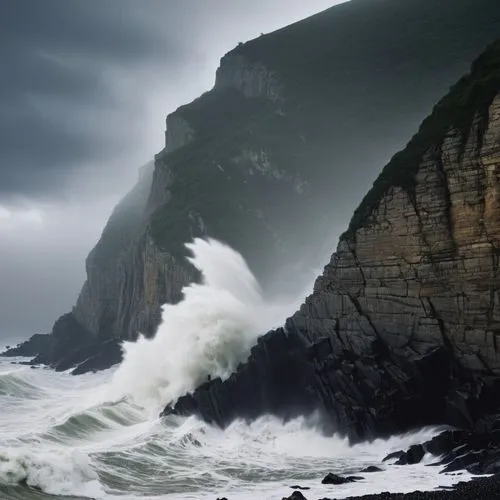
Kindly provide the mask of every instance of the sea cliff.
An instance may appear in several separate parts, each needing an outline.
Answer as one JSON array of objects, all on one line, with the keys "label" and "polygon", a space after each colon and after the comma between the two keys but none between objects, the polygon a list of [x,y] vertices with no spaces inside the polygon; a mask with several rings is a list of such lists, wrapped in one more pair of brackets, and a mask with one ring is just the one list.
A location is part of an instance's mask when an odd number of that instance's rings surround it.
[{"label": "sea cliff", "polygon": [[253,418],[269,412],[286,418],[319,409],[329,427],[356,440],[391,434],[431,424],[448,424],[475,431],[492,429],[500,408],[498,396],[500,392],[500,277],[498,273],[500,245],[500,42],[493,43],[474,63],[471,69],[435,107],[408,145],[389,162],[359,206],[322,275],[316,281],[313,292],[296,313],[287,320],[285,327],[261,336],[250,357],[227,381],[212,380],[166,409],[165,413],[197,414],[223,427],[238,417]]},{"label": "sea cliff", "polygon": [[[86,262],[87,278],[74,308],[55,323],[52,334],[24,344],[9,354],[38,352],[37,361],[63,368],[87,361],[79,370],[92,368],[91,358],[99,353],[104,343],[113,355],[99,363],[99,368],[120,361],[119,341],[154,335],[161,318],[161,304],[180,301],[182,286],[198,277],[186,260],[185,243],[194,237],[207,235],[225,241],[243,254],[268,293],[300,283],[309,262],[319,263],[326,247],[331,248],[354,205],[357,195],[370,185],[378,167],[405,141],[431,104],[464,72],[470,61],[500,32],[500,14],[496,0],[477,0],[472,8],[469,0],[418,1],[414,0],[354,0],[238,46],[222,58],[213,89],[166,117],[165,147],[141,170],[137,184],[117,206]],[[392,211],[405,206],[407,191],[394,188],[388,195],[397,201],[378,204]],[[361,257],[377,234],[364,229],[355,232]],[[408,218],[411,225],[426,223],[430,215],[421,212]],[[445,175],[452,157],[445,153],[437,177]],[[351,256],[349,240],[344,238],[339,255]],[[416,239],[408,253],[416,259],[422,243]],[[428,244],[452,248],[449,240],[436,242],[427,234]],[[452,155],[458,153],[450,135],[446,146]],[[385,287],[378,275],[377,296]],[[455,189],[438,184],[435,189]],[[360,272],[352,268],[353,278]]]}]

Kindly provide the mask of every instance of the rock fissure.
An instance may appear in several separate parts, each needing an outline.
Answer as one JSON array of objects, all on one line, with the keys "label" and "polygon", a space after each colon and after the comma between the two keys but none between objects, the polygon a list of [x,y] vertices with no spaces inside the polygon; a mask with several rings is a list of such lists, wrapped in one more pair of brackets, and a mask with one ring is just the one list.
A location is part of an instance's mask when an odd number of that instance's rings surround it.
[{"label": "rock fissure", "polygon": [[453,349],[451,342],[450,342],[447,334],[446,329],[445,323],[438,313],[431,299],[432,298],[427,297],[426,300],[429,307],[431,311],[432,317],[437,321],[443,342],[446,347],[451,350]]}]

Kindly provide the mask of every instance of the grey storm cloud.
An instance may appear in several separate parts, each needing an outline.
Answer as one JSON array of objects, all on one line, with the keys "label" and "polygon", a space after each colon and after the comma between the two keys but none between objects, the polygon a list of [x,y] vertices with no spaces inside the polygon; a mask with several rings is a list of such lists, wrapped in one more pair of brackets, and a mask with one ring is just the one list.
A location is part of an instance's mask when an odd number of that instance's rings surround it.
[{"label": "grey storm cloud", "polygon": [[238,43],[279,28],[340,2],[336,0],[195,0],[0,0],[0,343],[26,337],[32,333],[49,331],[55,319],[72,308],[85,278],[85,256],[96,242],[113,207],[137,179],[137,170],[163,147],[165,119],[167,113],[197,97],[212,86],[219,58]]},{"label": "grey storm cloud", "polygon": [[[117,133],[118,124],[129,123],[140,113],[144,96],[137,92],[118,97],[113,89],[120,74],[147,73],[161,68],[172,82],[183,76],[188,62],[193,63],[209,47],[231,37],[226,35],[240,32],[243,39],[257,35],[261,30],[283,26],[296,11],[296,19],[327,7],[337,1],[316,0],[307,6],[300,0],[289,0],[285,14],[282,0],[258,0],[251,2],[232,0],[4,0],[0,6],[0,60],[2,64],[0,79],[0,196],[16,195],[51,194],[60,189],[71,175],[84,164],[110,160],[122,146],[134,140],[134,127],[124,127]],[[100,119],[108,107],[107,120]]]},{"label": "grey storm cloud", "polygon": [[163,33],[150,29],[145,19],[135,15],[138,3],[112,1],[17,0],[2,2],[0,9],[0,59],[3,65],[0,79],[0,193],[40,191],[57,187],[54,183],[57,177],[80,165],[82,160],[92,161],[112,152],[117,145],[98,124],[89,122],[87,127],[71,127],[79,121],[78,109],[119,106],[109,84],[104,77],[103,69],[110,66],[131,69],[161,61],[166,65],[179,62],[180,54],[172,41]]}]

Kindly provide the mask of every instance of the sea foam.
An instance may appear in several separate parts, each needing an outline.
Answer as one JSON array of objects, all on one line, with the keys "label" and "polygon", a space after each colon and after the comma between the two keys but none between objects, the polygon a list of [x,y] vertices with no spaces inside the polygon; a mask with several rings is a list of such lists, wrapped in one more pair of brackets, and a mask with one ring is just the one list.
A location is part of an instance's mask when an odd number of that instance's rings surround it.
[{"label": "sea foam", "polygon": [[279,326],[299,301],[272,301],[264,299],[261,288],[242,256],[230,247],[216,240],[204,240],[199,238],[186,245],[193,255],[188,260],[202,273],[202,282],[190,284],[183,289],[183,300],[175,305],[163,305],[162,320],[154,339],[139,338],[137,342],[124,344],[124,359],[113,378],[111,389],[115,397],[126,395],[135,402],[155,412],[184,394],[193,390],[210,376],[225,379],[234,371],[239,363],[246,360],[258,337],[270,329]]}]

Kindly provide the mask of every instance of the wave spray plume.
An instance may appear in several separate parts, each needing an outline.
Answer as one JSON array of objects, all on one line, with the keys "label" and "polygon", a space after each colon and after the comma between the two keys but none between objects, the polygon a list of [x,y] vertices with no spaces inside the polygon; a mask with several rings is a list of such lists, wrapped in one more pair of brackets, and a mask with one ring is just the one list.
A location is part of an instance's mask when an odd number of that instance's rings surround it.
[{"label": "wave spray plume", "polygon": [[124,359],[114,376],[111,386],[114,397],[128,396],[136,403],[152,411],[157,411],[207,380],[208,376],[226,379],[235,369],[239,363],[246,360],[258,337],[272,328],[280,325],[295,305],[264,300],[260,286],[241,255],[230,247],[214,239],[204,240],[198,238],[185,246],[193,253],[189,260],[202,274],[202,282],[190,284],[183,289],[183,300],[176,304],[163,305],[162,321],[153,340],[142,337],[135,343],[129,342],[124,344]]}]

